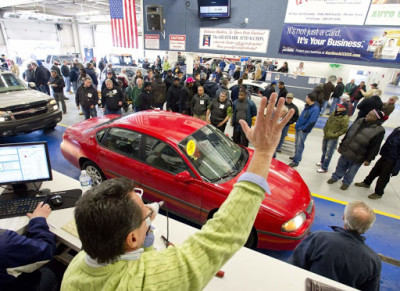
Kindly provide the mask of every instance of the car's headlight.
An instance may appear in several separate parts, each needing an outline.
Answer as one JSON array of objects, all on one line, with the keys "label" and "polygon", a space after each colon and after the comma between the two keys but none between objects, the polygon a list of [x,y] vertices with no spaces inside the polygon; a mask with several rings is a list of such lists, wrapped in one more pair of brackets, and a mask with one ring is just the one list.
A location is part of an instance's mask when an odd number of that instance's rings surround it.
[{"label": "car's headlight", "polygon": [[53,105],[53,109],[54,111],[58,110],[58,105]]},{"label": "car's headlight", "polygon": [[306,209],[306,212],[309,214],[311,214],[314,206],[314,201],[312,197],[310,195],[310,201]]},{"label": "car's headlight", "polygon": [[304,212],[301,212],[296,216],[282,225],[282,231],[287,232],[292,232],[296,230],[302,226],[306,219],[306,216]]},{"label": "car's headlight", "polygon": [[11,120],[11,118],[7,112],[5,111],[0,111],[0,122],[3,122]]},{"label": "car's headlight", "polygon": [[53,99],[48,102],[50,103],[48,104],[53,105],[58,103]]}]

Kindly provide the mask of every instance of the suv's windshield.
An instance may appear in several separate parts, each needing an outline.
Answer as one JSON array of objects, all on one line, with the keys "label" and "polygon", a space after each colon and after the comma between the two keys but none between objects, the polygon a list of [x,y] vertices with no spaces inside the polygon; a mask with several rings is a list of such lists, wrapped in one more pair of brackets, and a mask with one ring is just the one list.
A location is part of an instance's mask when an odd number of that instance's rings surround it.
[{"label": "suv's windshield", "polygon": [[0,92],[6,92],[13,91],[26,90],[27,88],[21,83],[19,79],[12,74],[0,74]]},{"label": "suv's windshield", "polygon": [[234,143],[222,133],[218,130],[208,124],[179,143],[179,146],[203,178],[211,182],[215,182],[219,180],[234,176],[240,172],[248,159],[247,151],[243,149]]}]

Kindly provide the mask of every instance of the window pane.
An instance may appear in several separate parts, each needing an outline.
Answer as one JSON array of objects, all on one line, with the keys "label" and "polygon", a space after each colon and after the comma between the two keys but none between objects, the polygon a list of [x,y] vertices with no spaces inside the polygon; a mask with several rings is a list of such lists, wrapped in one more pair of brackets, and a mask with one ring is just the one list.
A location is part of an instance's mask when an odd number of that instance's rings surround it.
[{"label": "window pane", "polygon": [[110,149],[130,157],[137,158],[139,157],[139,148],[141,136],[140,134],[129,130],[117,128],[112,128],[107,135],[106,139],[105,146]]},{"label": "window pane", "polygon": [[177,174],[187,170],[186,165],[183,160],[175,150],[167,144],[156,139],[148,136],[146,136],[145,151],[145,161],[149,164],[164,171],[171,172],[169,173]]}]

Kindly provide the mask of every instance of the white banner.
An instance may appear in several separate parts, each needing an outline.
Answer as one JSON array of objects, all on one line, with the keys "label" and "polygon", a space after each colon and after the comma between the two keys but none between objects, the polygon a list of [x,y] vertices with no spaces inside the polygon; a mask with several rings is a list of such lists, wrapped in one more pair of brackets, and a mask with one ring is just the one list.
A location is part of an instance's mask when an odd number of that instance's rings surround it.
[{"label": "white banner", "polygon": [[253,29],[240,29],[218,28],[200,28],[199,49],[227,51],[248,52],[265,53],[267,52],[267,48],[269,36],[269,30]]},{"label": "white banner", "polygon": [[160,47],[160,36],[155,34],[145,34],[145,48],[148,49],[157,49],[157,51]]},{"label": "white banner", "polygon": [[400,24],[400,1],[398,1],[399,4],[384,4],[372,3],[370,8],[366,22],[366,25],[376,25],[383,26],[381,25],[399,26]]},{"label": "white banner", "polygon": [[343,0],[331,0],[327,1],[315,0],[288,0],[288,5],[286,13],[285,23],[321,24],[352,25],[363,25],[371,2],[370,0],[355,0],[351,1]]},{"label": "white banner", "polygon": [[174,50],[185,51],[186,47],[186,35],[170,35],[169,38],[169,48],[170,50]]}]

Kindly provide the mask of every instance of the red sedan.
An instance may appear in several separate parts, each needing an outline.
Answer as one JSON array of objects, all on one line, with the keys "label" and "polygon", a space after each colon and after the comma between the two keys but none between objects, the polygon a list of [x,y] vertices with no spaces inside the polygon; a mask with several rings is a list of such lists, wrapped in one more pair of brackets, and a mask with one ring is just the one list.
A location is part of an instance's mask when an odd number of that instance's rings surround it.
[{"label": "red sedan", "polygon": [[[246,169],[253,154],[253,150],[238,146],[218,130],[205,122],[185,115],[163,111],[146,111],[125,116],[111,115],[86,120],[69,127],[64,133],[61,149],[63,156],[79,169],[86,169],[96,185],[107,179],[117,177],[126,177],[135,181],[136,185],[144,189],[144,198],[148,201],[166,201],[169,211],[198,224],[203,224],[214,214],[230,192],[237,179]],[[308,234],[315,215],[314,203],[309,190],[298,172],[277,160],[273,160],[268,178],[272,195],[266,195],[262,203],[246,246],[277,250],[291,250]]]}]

